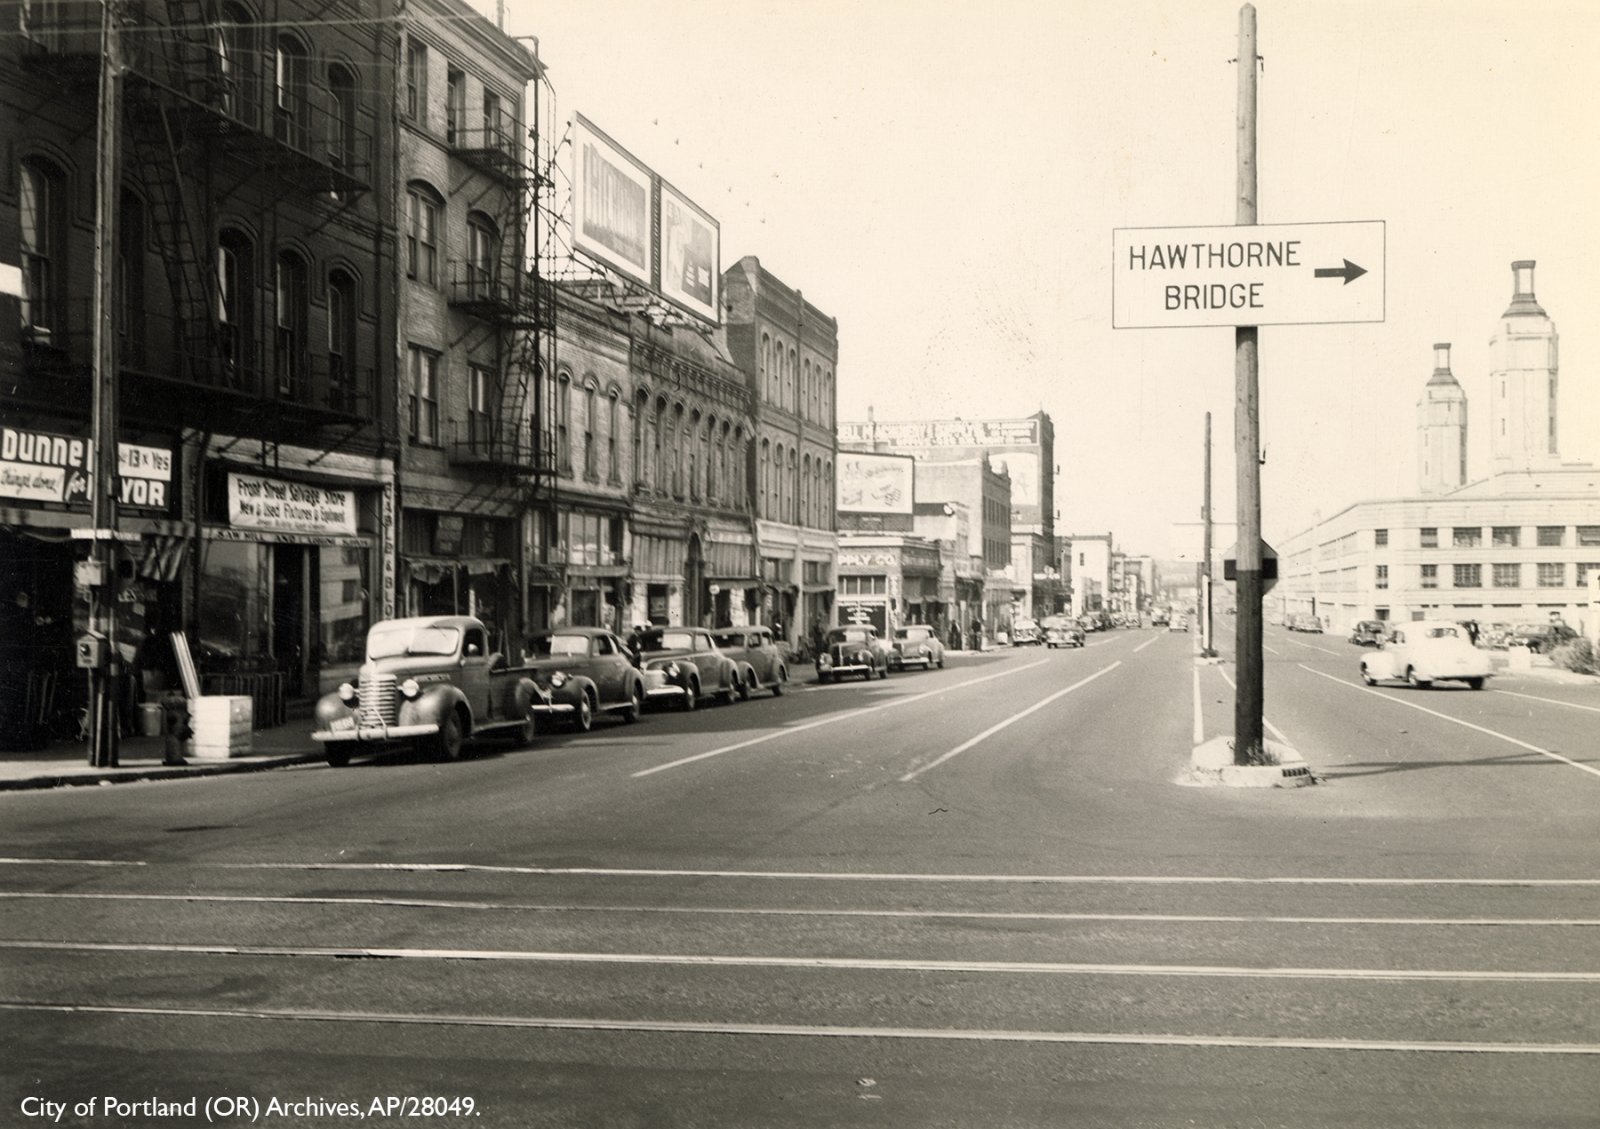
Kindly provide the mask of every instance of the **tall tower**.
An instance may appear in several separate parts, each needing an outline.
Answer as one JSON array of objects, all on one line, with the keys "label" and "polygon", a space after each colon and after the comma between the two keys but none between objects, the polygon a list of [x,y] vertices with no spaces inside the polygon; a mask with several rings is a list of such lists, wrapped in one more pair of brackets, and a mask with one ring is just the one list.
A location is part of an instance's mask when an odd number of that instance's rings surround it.
[{"label": "tall tower", "polygon": [[1452,374],[1450,363],[1450,343],[1435,343],[1433,371],[1418,402],[1418,479],[1420,491],[1424,495],[1448,493],[1463,486],[1466,480],[1466,449],[1468,406],[1465,392]]},{"label": "tall tower", "polygon": [[1534,297],[1534,260],[1513,261],[1514,295],[1491,341],[1490,408],[1490,441],[1491,469],[1497,472],[1557,464],[1558,338],[1553,322]]}]

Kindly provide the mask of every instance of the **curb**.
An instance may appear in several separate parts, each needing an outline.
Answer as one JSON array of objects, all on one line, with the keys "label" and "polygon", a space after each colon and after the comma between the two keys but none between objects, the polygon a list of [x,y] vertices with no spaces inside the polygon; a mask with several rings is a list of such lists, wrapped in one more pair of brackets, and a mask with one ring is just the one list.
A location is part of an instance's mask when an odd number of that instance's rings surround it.
[{"label": "curb", "polygon": [[1301,754],[1290,746],[1270,739],[1263,741],[1263,748],[1273,763],[1242,766],[1233,764],[1234,749],[1232,736],[1218,736],[1194,747],[1191,753],[1191,772],[1195,778],[1208,784],[1234,788],[1297,788],[1317,784],[1318,780]]},{"label": "curb", "polygon": [[45,773],[30,777],[0,780],[0,791],[40,790],[61,787],[112,784],[146,781],[161,781],[262,771],[305,763],[320,763],[326,758],[319,752],[235,761],[219,761],[215,763],[192,763],[182,766],[153,765],[148,768],[132,768],[63,773]]}]

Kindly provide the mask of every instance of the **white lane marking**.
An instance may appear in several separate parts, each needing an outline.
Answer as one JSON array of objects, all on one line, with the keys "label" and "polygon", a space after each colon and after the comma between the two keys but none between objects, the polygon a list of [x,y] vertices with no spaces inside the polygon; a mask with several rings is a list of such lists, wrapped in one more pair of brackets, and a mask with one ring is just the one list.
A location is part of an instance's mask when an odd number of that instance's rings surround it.
[{"label": "white lane marking", "polygon": [[935,689],[877,704],[828,715],[815,720],[770,731],[749,739],[631,773],[632,777],[639,778],[728,753],[825,725],[856,718],[869,713],[905,705],[933,696],[996,679],[1010,676],[1044,664],[1051,660],[1044,658],[1033,662]]},{"label": "white lane marking", "polygon": [[1184,885],[1416,887],[1498,887],[1519,888],[1600,887],[1600,878],[1501,878],[1319,876],[1089,875],[767,871],[695,869],[572,867],[415,862],[152,862],[145,860],[116,860],[0,857],[0,865],[17,866],[47,865],[56,866],[125,867],[154,870],[162,867],[247,871],[270,871],[506,874],[551,877],[697,878],[832,881],[1118,885]]},{"label": "white lane marking", "polygon": [[1600,778],[1600,769],[1574,761],[1558,753],[1521,740],[1504,733],[1418,705],[1368,687],[1357,685],[1301,664],[1297,664],[1303,669],[1346,687],[1422,712],[1443,720],[1471,729],[1560,762]]},{"label": "white lane marking", "polygon": [[1600,927],[1600,918],[1364,917],[1318,916],[1127,913],[870,909],[769,907],[664,906],[566,903],[485,902],[418,898],[349,897],[0,891],[0,899],[148,901],[158,902],[323,905],[509,913],[635,914],[642,915],[885,919],[1151,923],[1399,926],[1404,927]]},{"label": "white lane marking", "polygon": [[739,955],[694,953],[649,953],[345,946],[304,946],[193,944],[158,942],[87,942],[0,939],[0,951],[129,953],[211,956],[465,961],[540,964],[586,964],[690,967],[795,968],[861,971],[981,973],[1036,975],[1427,982],[1600,983],[1600,971],[1434,969],[1134,964],[1034,961],[976,961],[898,958]]},{"label": "white lane marking", "polygon": [[1028,716],[1066,694],[1074,691],[1121,665],[1120,659],[1075,683],[1053,693],[1026,709],[1000,722],[960,745],[943,754],[931,762],[902,776],[899,782],[907,783],[924,773],[945,763],[956,756],[970,749],[989,737]]},{"label": "white lane marking", "polygon": [[1159,636],[1152,636],[1151,638],[1133,649],[1133,653],[1138,653],[1155,642]]},{"label": "white lane marking", "polygon": [[1319,651],[1326,654],[1337,656],[1340,653],[1322,647],[1303,642],[1297,639],[1289,638],[1287,642]]},{"label": "white lane marking", "polygon": [[1555,704],[1577,709],[1593,712],[1600,712],[1600,707],[1589,706],[1557,699],[1553,699],[1495,688],[1493,692],[1537,701],[1550,704]]},{"label": "white lane marking", "polygon": [[65,1004],[0,1000],[0,1010],[55,1014],[143,1016],[167,1018],[225,1019],[618,1032],[820,1038],[843,1038],[1169,1047],[1468,1054],[1600,1055],[1600,1045],[1575,1043],[1526,1043],[1324,1039],[1271,1036],[1110,1033],[1025,1030],[839,1026],[660,1020],[365,1012],[255,1008],[185,1008],[139,1005]]},{"label": "white lane marking", "polygon": [[1198,667],[1192,669],[1193,681],[1193,692],[1192,696],[1193,714],[1193,743],[1196,747],[1203,743],[1203,718],[1199,671]]},{"label": "white lane marking", "polygon": [[1281,653],[1276,649],[1266,645],[1263,642],[1263,650],[1274,655],[1281,655]]},{"label": "white lane marking", "polygon": [[[1293,746],[1292,742],[1268,719],[1263,715],[1262,721],[1265,726],[1277,739],[1285,744]],[[1237,694],[1237,685],[1219,665],[1216,670]]]}]

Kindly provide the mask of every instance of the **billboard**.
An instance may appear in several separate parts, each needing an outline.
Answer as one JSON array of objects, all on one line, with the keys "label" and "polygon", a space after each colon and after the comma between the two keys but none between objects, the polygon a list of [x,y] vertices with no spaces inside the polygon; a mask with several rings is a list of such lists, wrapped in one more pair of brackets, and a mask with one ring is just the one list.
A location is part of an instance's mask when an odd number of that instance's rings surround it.
[{"label": "billboard", "polygon": [[1011,502],[1013,509],[1041,506],[1040,483],[1040,459],[1036,450],[1023,453],[989,454],[990,465],[997,471],[1003,470],[1009,474],[1011,481]]},{"label": "billboard", "polygon": [[686,312],[714,323],[720,321],[720,225],[715,219],[581,115],[574,115],[573,222],[574,248],[604,263]]},{"label": "billboard", "polygon": [[914,506],[914,461],[911,457],[839,451],[837,465],[837,508],[840,512],[913,514]]},{"label": "billboard", "polygon": [[655,286],[655,244],[653,236],[653,173],[579,114],[574,116],[574,246],[645,285]]},{"label": "billboard", "polygon": [[660,184],[660,292],[663,297],[708,320],[719,321],[718,291],[720,280],[720,228],[716,221],[663,180]]}]

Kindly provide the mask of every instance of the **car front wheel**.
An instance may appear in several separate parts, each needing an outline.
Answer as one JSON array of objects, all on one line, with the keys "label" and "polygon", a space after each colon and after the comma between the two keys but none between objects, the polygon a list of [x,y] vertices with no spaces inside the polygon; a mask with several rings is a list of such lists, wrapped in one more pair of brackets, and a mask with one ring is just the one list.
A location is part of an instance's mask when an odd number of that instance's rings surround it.
[{"label": "car front wheel", "polygon": [[460,715],[452,709],[441,721],[434,743],[434,752],[437,759],[444,761],[456,761],[461,758],[464,743]]},{"label": "car front wheel", "polygon": [[693,682],[686,684],[683,699],[683,709],[687,712],[695,710],[697,705],[698,697],[697,691]]},{"label": "car front wheel", "polygon": [[643,711],[644,701],[641,689],[636,685],[630,691],[629,704],[623,712],[623,718],[626,723],[634,723],[638,721]]},{"label": "car front wheel", "polygon": [[573,716],[574,729],[578,732],[588,732],[592,729],[593,721],[593,708],[587,693],[580,695],[576,710]]}]

